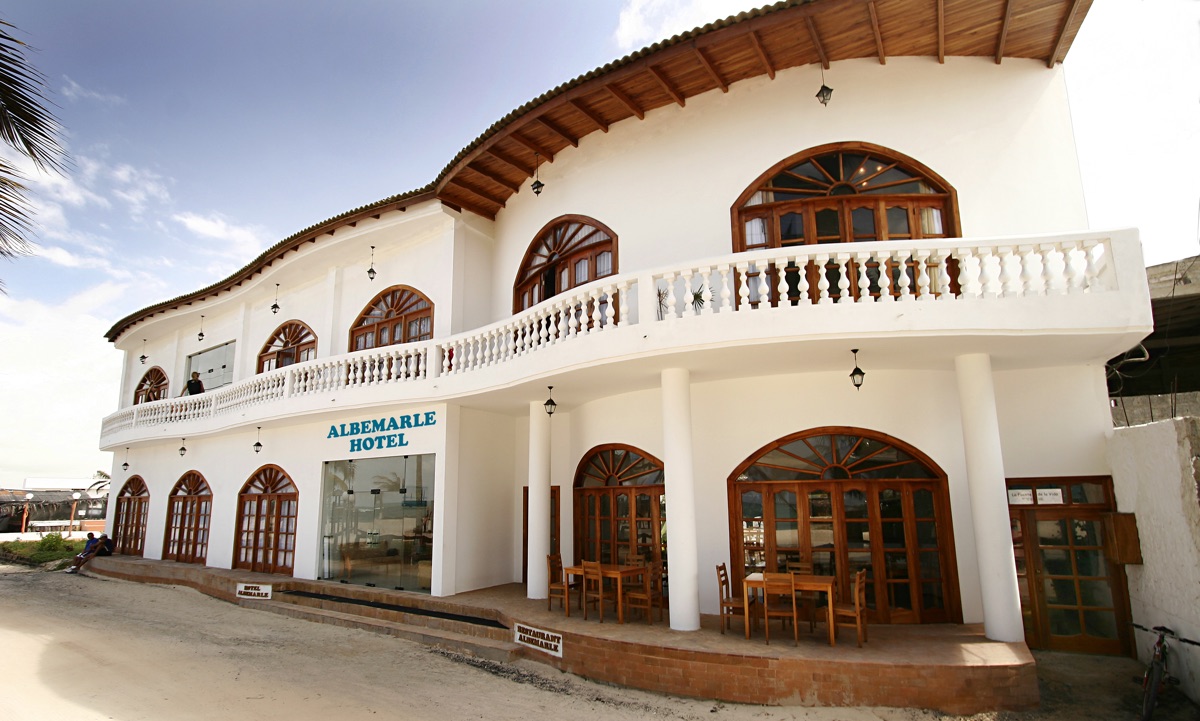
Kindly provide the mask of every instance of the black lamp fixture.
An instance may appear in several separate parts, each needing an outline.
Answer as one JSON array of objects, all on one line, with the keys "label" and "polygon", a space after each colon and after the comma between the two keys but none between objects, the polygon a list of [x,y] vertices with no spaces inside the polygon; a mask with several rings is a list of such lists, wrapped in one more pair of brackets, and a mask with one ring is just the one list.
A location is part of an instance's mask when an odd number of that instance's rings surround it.
[{"label": "black lamp fixture", "polygon": [[143,352],[139,359],[141,364],[145,364],[148,358],[145,352],[146,346],[146,339],[143,339]]},{"label": "black lamp fixture", "polygon": [[122,471],[128,471],[130,465],[128,462],[128,457],[129,447],[126,447],[125,461],[122,465]]},{"label": "black lamp fixture", "polygon": [[539,180],[539,175],[540,155],[535,152],[535,179],[530,187],[536,195],[540,195],[540,194],[545,186],[545,184]]},{"label": "black lamp fixture", "polygon": [[256,443],[252,447],[256,454],[261,452],[263,445],[261,442],[261,427],[257,427],[257,436]]},{"label": "black lamp fixture", "polygon": [[552,416],[555,412],[557,408],[557,404],[552,397],[553,386],[548,386],[548,390],[550,391],[550,397],[545,401],[544,406],[546,412],[548,416]]},{"label": "black lamp fixture", "polygon": [[852,349],[852,353],[854,354],[854,368],[849,375],[856,390],[860,389],[865,379],[865,372],[857,365],[857,353],[860,349]]},{"label": "black lamp fixture", "polygon": [[276,289],[275,300],[270,309],[273,314],[277,314],[280,310],[280,306],[278,303],[278,295],[280,283],[276,283]]},{"label": "black lamp fixture", "polygon": [[181,439],[181,446],[178,451],[178,452],[181,457],[185,456],[187,451],[186,446],[186,439]]},{"label": "black lamp fixture", "polygon": [[373,257],[375,245],[370,246],[371,252],[371,260],[369,268],[367,274],[369,280],[373,281],[377,274],[373,266]]},{"label": "black lamp fixture", "polygon": [[203,330],[203,321],[205,316],[201,314],[200,319],[200,329],[197,337],[198,341],[202,342],[205,336]]},{"label": "black lamp fixture", "polygon": [[827,106],[831,98],[833,91],[833,89],[825,84],[823,72],[823,65],[821,71],[822,84],[815,96],[823,106]]}]

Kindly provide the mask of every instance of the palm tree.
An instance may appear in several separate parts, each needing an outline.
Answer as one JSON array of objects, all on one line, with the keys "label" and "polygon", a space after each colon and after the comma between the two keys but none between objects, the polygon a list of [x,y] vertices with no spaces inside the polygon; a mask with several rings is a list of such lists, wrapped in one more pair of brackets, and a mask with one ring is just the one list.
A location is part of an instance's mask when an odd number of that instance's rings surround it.
[{"label": "palm tree", "polygon": [[[25,51],[31,47],[12,35],[15,26],[0,19],[0,139],[10,147],[33,162],[38,169],[63,173],[68,158],[59,141],[62,131],[59,121],[48,109],[46,78],[28,60]],[[10,258],[29,253],[29,242],[26,237],[32,229],[31,206],[26,198],[27,189],[22,181],[26,179],[13,163],[0,156],[0,257]]]}]

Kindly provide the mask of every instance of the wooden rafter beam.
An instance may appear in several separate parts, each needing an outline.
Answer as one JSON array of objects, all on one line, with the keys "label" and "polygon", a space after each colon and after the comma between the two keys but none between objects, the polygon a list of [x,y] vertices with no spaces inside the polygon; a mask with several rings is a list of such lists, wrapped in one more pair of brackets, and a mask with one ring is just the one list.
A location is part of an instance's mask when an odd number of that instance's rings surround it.
[{"label": "wooden rafter beam", "polygon": [[502,162],[520,172],[527,177],[534,175],[534,167],[524,163],[493,146],[484,150],[483,152]]},{"label": "wooden rafter beam", "polygon": [[460,213],[464,210],[468,210],[476,214],[489,219],[494,220],[496,216],[495,212],[480,205],[465,201],[459,198],[450,199],[443,197],[438,197],[442,204]]},{"label": "wooden rafter beam", "polygon": [[466,166],[469,170],[490,180],[514,192],[519,192],[520,188],[520,184],[511,181],[476,164],[472,163]]},{"label": "wooden rafter beam", "polygon": [[811,40],[818,55],[821,64],[824,69],[830,69],[830,64],[820,39],[814,19],[809,15],[805,15],[805,21],[809,34]]},{"label": "wooden rafter beam", "polygon": [[653,66],[647,66],[647,71],[658,83],[667,94],[681,107],[686,106],[686,100],[680,93],[669,81],[662,72]]},{"label": "wooden rafter beam", "polygon": [[1007,37],[1011,22],[1013,9],[1013,0],[1006,0],[1004,16],[996,47],[995,64],[1001,64],[1005,48]]},{"label": "wooden rafter beam", "polygon": [[608,83],[603,86],[612,96],[628,108],[639,120],[644,119],[645,113],[631,98],[612,84]]},{"label": "wooden rafter beam", "polygon": [[579,139],[569,134],[563,129],[544,117],[539,116],[532,120],[538,123],[572,146],[578,148]]},{"label": "wooden rafter beam", "polygon": [[729,85],[721,76],[716,67],[701,48],[695,48],[695,53],[701,64],[723,93],[729,92]]},{"label": "wooden rafter beam", "polygon": [[1074,0],[1061,27],[1059,29],[1058,35],[1052,51],[1047,61],[1047,66],[1052,69],[1056,63],[1060,62],[1061,58],[1062,49],[1065,43],[1068,30],[1073,24],[1082,0]]},{"label": "wooden rafter beam", "polygon": [[937,34],[938,60],[939,64],[945,64],[945,0],[937,0]]},{"label": "wooden rafter beam", "polygon": [[885,66],[886,62],[886,55],[883,44],[875,0],[871,0],[867,4],[870,20],[880,64]]},{"label": "wooden rafter beam", "polygon": [[543,147],[516,132],[512,132],[508,136],[510,139],[527,148],[536,154],[542,156],[549,162],[553,163],[554,159],[553,154]]},{"label": "wooden rafter beam", "polygon": [[452,185],[490,203],[503,207],[505,203],[504,199],[489,192],[485,189],[475,184],[465,180],[460,176],[454,176],[448,179],[447,185]]},{"label": "wooden rafter beam", "polygon": [[609,126],[597,115],[578,100],[573,98],[568,101],[569,105],[580,114],[586,118],[604,133],[608,132]]},{"label": "wooden rafter beam", "polygon": [[765,68],[770,79],[774,79],[776,71],[766,49],[756,31],[751,30],[748,34],[751,40],[754,50]]}]

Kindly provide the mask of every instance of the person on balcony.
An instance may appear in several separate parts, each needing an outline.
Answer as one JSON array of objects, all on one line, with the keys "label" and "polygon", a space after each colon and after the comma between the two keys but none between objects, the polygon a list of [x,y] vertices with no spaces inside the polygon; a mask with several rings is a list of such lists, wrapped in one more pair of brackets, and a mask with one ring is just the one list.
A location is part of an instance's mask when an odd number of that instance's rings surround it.
[{"label": "person on balcony", "polygon": [[204,387],[203,383],[200,379],[200,372],[192,372],[190,381],[189,379],[183,392],[181,392],[180,397],[184,395],[198,395],[204,393]]}]

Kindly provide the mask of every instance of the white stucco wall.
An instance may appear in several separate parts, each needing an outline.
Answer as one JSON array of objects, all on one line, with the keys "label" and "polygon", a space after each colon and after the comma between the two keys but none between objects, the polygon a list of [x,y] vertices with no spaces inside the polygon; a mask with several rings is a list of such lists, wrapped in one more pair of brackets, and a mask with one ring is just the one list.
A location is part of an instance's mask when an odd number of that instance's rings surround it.
[{"label": "white stucco wall", "polygon": [[[521,496],[514,493],[514,460],[518,447],[515,441],[516,427],[524,424],[524,419],[464,408],[459,411],[460,428],[458,455],[458,497],[454,556],[456,560],[456,591],[460,592],[518,581],[520,576],[513,577],[512,552],[514,541],[519,550],[521,539],[520,512]],[[514,506],[518,519],[517,524],[512,522]]]},{"label": "white stucco wall", "polygon": [[[1186,638],[1200,642],[1200,418],[1179,418],[1115,430],[1109,445],[1118,510],[1136,514],[1143,564],[1126,566],[1132,619],[1147,629],[1164,624]],[[1193,700],[1200,701],[1200,648],[1175,642],[1169,671],[1182,681],[1181,687]],[[1153,637],[1139,630],[1136,634],[1137,651],[1142,661],[1148,660]]]}]

